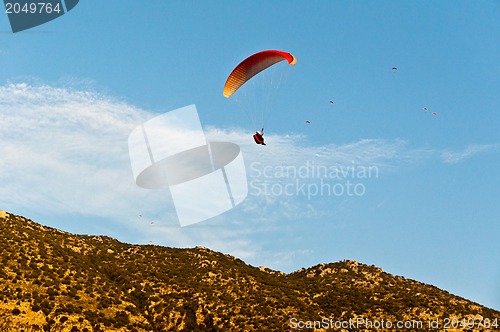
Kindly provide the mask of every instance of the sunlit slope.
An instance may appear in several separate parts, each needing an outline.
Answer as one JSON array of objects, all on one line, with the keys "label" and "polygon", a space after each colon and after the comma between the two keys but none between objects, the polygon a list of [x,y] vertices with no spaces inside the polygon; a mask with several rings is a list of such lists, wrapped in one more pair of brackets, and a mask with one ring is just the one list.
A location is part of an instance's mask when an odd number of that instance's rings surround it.
[{"label": "sunlit slope", "polygon": [[249,266],[239,259],[201,247],[190,249],[179,249],[156,246],[144,246],[125,244],[108,237],[69,234],[52,228],[44,227],[23,217],[0,212],[0,250],[2,262],[0,272],[0,331],[48,331],[213,331],[274,331],[288,330],[299,324],[327,319],[332,322],[344,322],[355,319],[376,321],[419,320],[423,322],[438,319],[444,322],[446,318],[500,318],[500,313],[428,285],[386,273],[379,268],[350,261],[319,265],[290,274]]}]

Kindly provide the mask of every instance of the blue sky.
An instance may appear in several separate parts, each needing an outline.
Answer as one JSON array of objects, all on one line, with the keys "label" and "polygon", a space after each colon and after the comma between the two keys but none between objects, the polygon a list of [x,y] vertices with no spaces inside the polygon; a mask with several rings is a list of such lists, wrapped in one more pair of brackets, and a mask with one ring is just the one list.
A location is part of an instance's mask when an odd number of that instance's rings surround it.
[{"label": "blue sky", "polygon": [[[130,243],[151,243],[175,247],[203,246],[239,257],[250,264],[289,272],[317,264],[349,259],[379,266],[387,272],[428,283],[498,310],[500,306],[500,203],[498,194],[500,155],[500,43],[500,1],[342,1],[288,2],[282,1],[218,2],[109,0],[80,2],[70,13],[41,26],[13,35],[6,15],[0,15],[0,154],[0,208],[69,232],[108,235]],[[135,186],[127,148],[127,137],[136,126],[162,113],[195,103],[208,139],[239,143],[247,168],[249,194],[245,201],[229,212],[191,227],[179,228],[169,189],[152,191]],[[280,89],[266,127],[267,147],[256,146],[250,137],[255,129],[238,104],[221,96],[227,74],[246,56],[265,49],[280,49],[294,54],[299,60]],[[377,169],[371,176],[295,176],[278,172],[284,168]],[[347,180],[361,191],[354,195],[310,192],[325,184],[346,186]],[[264,192],[263,183],[274,189]]]}]

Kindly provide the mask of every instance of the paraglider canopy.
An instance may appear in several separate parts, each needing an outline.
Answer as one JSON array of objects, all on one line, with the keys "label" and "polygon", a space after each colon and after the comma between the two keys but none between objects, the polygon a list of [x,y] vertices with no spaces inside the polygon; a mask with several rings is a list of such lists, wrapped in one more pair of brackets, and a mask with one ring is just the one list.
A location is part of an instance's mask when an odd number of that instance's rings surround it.
[{"label": "paraglider canopy", "polygon": [[254,54],[244,60],[235,67],[227,79],[223,91],[224,97],[228,98],[232,95],[244,84],[253,77],[269,67],[279,62],[286,60],[291,65],[295,65],[297,61],[296,57],[289,53],[276,50],[266,50]]},{"label": "paraglider canopy", "polygon": [[251,55],[239,63],[231,72],[227,78],[223,88],[223,96],[235,103],[247,116],[254,128],[266,127],[266,123],[270,115],[275,107],[274,103],[281,85],[286,81],[292,67],[296,64],[297,60],[295,56],[290,53],[277,50],[264,50]]}]

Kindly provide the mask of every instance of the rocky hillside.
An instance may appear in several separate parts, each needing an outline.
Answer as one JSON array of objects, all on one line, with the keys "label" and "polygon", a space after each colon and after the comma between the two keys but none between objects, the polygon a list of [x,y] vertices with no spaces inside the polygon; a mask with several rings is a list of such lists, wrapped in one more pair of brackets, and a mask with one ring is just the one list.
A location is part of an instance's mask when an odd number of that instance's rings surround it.
[{"label": "rocky hillside", "polygon": [[318,265],[289,274],[250,266],[236,258],[204,248],[180,249],[148,245],[133,245],[122,243],[109,237],[76,235],[45,227],[23,217],[0,212],[0,331],[253,331],[318,330],[402,330],[407,331],[436,330],[485,331],[500,331],[500,312],[493,310],[425,284],[386,273],[379,268],[349,261]]}]

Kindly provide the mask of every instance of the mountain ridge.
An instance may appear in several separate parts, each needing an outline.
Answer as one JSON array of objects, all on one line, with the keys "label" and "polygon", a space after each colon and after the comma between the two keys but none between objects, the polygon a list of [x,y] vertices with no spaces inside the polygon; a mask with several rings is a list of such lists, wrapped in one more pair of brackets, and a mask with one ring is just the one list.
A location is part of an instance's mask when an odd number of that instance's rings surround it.
[{"label": "mountain ridge", "polygon": [[[500,331],[500,312],[439,289],[433,286],[400,276],[394,276],[373,265],[369,266],[352,260],[317,265],[287,274],[264,267],[253,267],[237,258],[202,247],[180,249],[160,246],[127,244],[106,236],[77,235],[41,225],[27,218],[0,211],[0,257],[2,264],[0,271],[0,331],[152,331],[279,331],[306,328],[350,330],[339,323],[362,322],[363,326],[356,326],[357,330],[369,329],[366,322],[423,322],[418,328],[405,330],[437,330],[429,323],[437,321],[443,329],[446,322],[457,331]],[[467,327],[460,322],[470,323]]]}]

